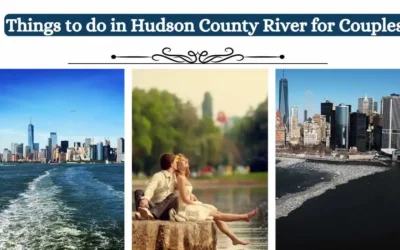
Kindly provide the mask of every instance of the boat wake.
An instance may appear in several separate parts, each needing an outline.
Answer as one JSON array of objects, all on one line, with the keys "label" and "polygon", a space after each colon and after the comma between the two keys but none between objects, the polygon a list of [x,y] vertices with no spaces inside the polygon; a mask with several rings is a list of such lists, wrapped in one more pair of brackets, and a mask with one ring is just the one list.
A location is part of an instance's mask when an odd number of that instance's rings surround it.
[{"label": "boat wake", "polygon": [[389,168],[382,167],[346,165],[317,163],[306,162],[306,161],[297,159],[279,158],[280,162],[276,166],[277,168],[294,169],[303,169],[328,173],[332,175],[331,179],[319,183],[303,191],[298,192],[285,195],[276,201],[276,218],[285,217],[289,215],[294,210],[300,207],[305,201],[318,196],[330,189],[334,189],[339,185],[344,184],[352,180],[388,170]]},{"label": "boat wake", "polygon": [[58,198],[58,194],[63,190],[54,184],[50,176],[51,170],[33,180],[28,186],[27,190],[19,195],[19,197],[11,201],[9,206],[4,210],[0,212],[0,249],[79,249],[81,244],[80,237],[81,231],[76,227],[72,221],[72,216],[75,209],[68,207]]}]

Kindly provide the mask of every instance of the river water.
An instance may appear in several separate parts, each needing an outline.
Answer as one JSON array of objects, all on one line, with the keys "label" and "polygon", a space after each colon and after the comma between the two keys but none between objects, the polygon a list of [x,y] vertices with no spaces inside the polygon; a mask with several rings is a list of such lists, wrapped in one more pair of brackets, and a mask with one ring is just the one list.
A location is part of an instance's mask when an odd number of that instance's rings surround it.
[{"label": "river water", "polygon": [[21,165],[8,167],[0,166],[0,249],[40,250],[45,249],[92,249],[117,250],[124,248],[124,165],[86,165],[82,164],[70,165],[21,164]]},{"label": "river water", "polygon": [[251,222],[232,222],[228,223],[234,234],[235,234],[241,239],[250,241],[250,244],[246,246],[233,246],[229,238],[218,230],[218,238],[217,249],[247,249],[251,250],[260,249],[267,250],[268,216],[268,191],[266,186],[262,187],[225,187],[201,189],[197,189],[195,188],[193,192],[199,200],[204,203],[211,204],[218,208],[218,211],[230,213],[246,213],[257,207],[259,208],[259,215],[254,218]]}]

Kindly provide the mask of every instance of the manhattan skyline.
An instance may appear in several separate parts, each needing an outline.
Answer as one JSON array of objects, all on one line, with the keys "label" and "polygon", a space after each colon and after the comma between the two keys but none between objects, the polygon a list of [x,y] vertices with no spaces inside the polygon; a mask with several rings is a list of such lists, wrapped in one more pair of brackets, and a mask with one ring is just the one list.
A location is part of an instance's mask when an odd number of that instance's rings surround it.
[{"label": "manhattan skyline", "polygon": [[95,142],[104,141],[104,138],[109,138],[112,144],[116,145],[117,138],[124,137],[124,71],[116,69],[109,70],[98,69],[50,70],[0,70],[0,128],[0,149],[11,148],[11,143],[23,143],[25,148],[28,144],[28,127],[31,118],[34,129],[34,143],[39,143],[40,150],[46,147],[51,132],[57,132],[57,144],[64,140],[69,141],[70,146],[75,142],[84,143],[85,138],[93,138]]},{"label": "manhattan skyline", "polygon": [[[320,114],[321,103],[326,99],[337,105],[344,103],[352,106],[352,113],[358,110],[358,98],[365,97],[372,97],[378,104],[378,113],[381,109],[381,97],[388,96],[393,93],[399,93],[400,89],[398,83],[400,76],[400,72],[396,70],[377,69],[371,70],[359,69],[361,70],[351,69],[330,69],[326,70],[314,69],[299,69],[293,70],[288,68],[284,72],[285,77],[288,81],[289,97],[289,109],[294,106],[298,107],[299,122],[303,122],[304,107],[308,112],[308,118],[315,114]],[[283,75],[283,70],[276,70],[276,109],[279,109],[279,81]]]}]

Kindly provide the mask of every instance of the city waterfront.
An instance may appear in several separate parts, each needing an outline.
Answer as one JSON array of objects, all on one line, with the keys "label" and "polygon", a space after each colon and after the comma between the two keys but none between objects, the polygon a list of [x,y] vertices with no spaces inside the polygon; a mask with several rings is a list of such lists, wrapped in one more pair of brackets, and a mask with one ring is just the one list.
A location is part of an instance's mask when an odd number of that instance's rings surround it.
[{"label": "city waterfront", "polygon": [[14,166],[0,166],[0,249],[109,249],[118,250],[124,248],[124,165],[120,164],[73,164],[52,166],[48,164],[18,164]]}]

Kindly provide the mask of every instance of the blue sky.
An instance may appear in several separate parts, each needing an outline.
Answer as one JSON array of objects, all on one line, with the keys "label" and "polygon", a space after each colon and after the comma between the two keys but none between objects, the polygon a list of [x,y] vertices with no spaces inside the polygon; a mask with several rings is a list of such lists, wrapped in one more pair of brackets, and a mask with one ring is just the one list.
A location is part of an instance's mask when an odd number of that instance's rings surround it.
[{"label": "blue sky", "polygon": [[50,70],[0,70],[0,153],[6,148],[10,149],[12,143],[23,143],[25,148],[28,141],[28,125],[31,116],[35,132],[35,142],[39,144],[40,148],[44,148],[47,144],[47,139],[52,131],[57,133],[58,144],[63,140],[68,140],[70,145],[75,141],[83,142],[86,137],[93,138],[97,141],[105,138],[110,138],[112,147],[116,147],[116,141],[118,137],[124,137],[124,70],[78,69]]},{"label": "blue sky", "polygon": [[[400,70],[373,70],[337,69],[323,70],[319,69],[307,70],[309,69],[299,70],[285,69],[284,74],[288,81],[289,91],[289,108],[297,105],[299,114],[299,120],[303,121],[305,107],[308,111],[308,118],[316,113],[320,114],[320,103],[326,99],[331,101],[336,105],[343,103],[352,105],[352,112],[357,110],[358,104],[358,98],[366,96],[373,97],[378,103],[378,111],[380,111],[380,101],[383,96],[387,96],[393,93],[400,93]],[[279,81],[282,76],[283,70],[276,70],[276,109],[279,109]]]}]

